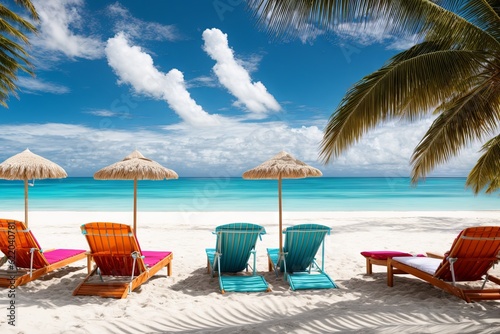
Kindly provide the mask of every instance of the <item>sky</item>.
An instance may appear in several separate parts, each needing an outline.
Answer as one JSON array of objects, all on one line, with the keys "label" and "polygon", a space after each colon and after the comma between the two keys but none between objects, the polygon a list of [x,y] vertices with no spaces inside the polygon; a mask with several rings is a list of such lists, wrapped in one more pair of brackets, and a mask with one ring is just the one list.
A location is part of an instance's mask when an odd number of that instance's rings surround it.
[{"label": "sky", "polygon": [[[30,37],[32,61],[35,66],[35,78],[20,73],[18,97],[8,99],[8,108],[0,107],[0,162],[26,149],[51,160],[63,167],[70,176],[91,176],[98,170],[122,159],[137,148],[143,155],[177,172],[180,177],[201,177],[238,176],[284,150],[301,160],[321,170],[325,176],[409,177],[411,153],[432,122],[432,115],[412,123],[391,121],[372,130],[342,155],[326,166],[319,158],[319,150],[325,126],[348,89],[365,76],[381,67],[385,61],[413,43],[377,31],[376,26],[362,31],[355,25],[346,24],[334,31],[325,31],[318,27],[305,32],[291,30],[286,36],[275,36],[260,25],[243,0],[179,1],[149,0],[146,5],[139,1],[33,0],[41,19],[38,24],[39,34]],[[437,168],[430,176],[466,176],[479,156],[480,144],[474,144],[462,151],[460,155]]]}]

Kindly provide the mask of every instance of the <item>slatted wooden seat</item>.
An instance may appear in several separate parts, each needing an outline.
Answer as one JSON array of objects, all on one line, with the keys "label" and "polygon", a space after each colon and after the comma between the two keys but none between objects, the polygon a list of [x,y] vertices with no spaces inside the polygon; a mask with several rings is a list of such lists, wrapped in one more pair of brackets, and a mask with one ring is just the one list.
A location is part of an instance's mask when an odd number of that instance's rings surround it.
[{"label": "slatted wooden seat", "polygon": [[167,267],[168,276],[172,275],[171,264],[174,255],[169,251],[142,251],[138,242],[129,225],[106,222],[94,222],[80,226],[90,248],[90,252],[88,255],[95,264],[95,266],[80,285],[74,290],[73,295],[95,295],[103,297],[124,298],[142,284],[146,282],[162,268]]}]

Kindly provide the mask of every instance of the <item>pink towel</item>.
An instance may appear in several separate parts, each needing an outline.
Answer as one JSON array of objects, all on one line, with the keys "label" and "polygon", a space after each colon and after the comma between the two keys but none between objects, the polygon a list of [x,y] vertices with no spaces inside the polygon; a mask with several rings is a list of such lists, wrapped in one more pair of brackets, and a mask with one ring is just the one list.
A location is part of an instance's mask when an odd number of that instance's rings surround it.
[{"label": "pink towel", "polygon": [[86,252],[84,251],[86,250],[65,249],[55,249],[57,250],[53,250],[45,252],[43,254],[49,264],[57,263],[57,262],[61,261],[78,254]]},{"label": "pink towel", "polygon": [[172,253],[168,251],[142,251],[142,255],[144,256],[144,262],[148,267],[152,267],[160,261]]}]

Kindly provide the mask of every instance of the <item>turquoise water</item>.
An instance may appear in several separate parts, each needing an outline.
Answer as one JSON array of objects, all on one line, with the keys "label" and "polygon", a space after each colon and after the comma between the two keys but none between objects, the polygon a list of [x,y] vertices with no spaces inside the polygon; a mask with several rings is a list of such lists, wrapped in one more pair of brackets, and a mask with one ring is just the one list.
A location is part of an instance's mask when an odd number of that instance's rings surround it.
[{"label": "turquoise water", "polygon": [[[483,195],[474,196],[471,191],[465,189],[465,178],[430,178],[413,188],[408,178],[322,178],[290,179],[283,180],[283,211],[377,211],[410,210],[414,211],[461,210],[500,210],[500,199],[498,195]],[[276,211],[278,204],[278,184],[276,180],[246,180],[239,178],[181,178],[177,180],[151,181],[138,181],[138,211]],[[90,178],[68,178],[53,180],[36,180],[35,185],[29,187],[29,210],[110,211],[127,211],[133,208],[133,181],[103,181]],[[0,180],[0,211],[24,211],[24,187],[22,181],[12,181]]]}]

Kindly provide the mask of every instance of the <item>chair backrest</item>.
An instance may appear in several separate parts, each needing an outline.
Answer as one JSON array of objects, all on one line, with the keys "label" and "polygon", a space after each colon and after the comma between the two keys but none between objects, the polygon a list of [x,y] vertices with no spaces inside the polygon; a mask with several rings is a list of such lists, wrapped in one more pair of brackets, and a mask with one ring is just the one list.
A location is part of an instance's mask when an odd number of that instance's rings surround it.
[{"label": "chair backrest", "polygon": [[255,247],[258,237],[266,233],[264,227],[250,223],[239,222],[217,226],[214,233],[217,235],[216,248],[217,252],[221,254],[220,259],[220,268],[221,272],[238,272],[244,270],[246,267],[252,251]]},{"label": "chair backrest", "polygon": [[49,265],[45,257],[42,253],[41,247],[32,233],[25,225],[23,222],[9,219],[0,219],[0,250],[11,260],[12,260],[17,268],[22,268],[29,269],[30,267],[32,255],[33,257],[33,269],[38,269]]},{"label": "chair backrest", "polygon": [[[134,275],[138,275],[146,270],[144,262],[141,257],[142,253],[138,242],[130,226],[125,224],[105,222],[93,222],[82,225],[81,229],[89,245],[90,251],[94,261],[103,275],[124,276],[132,275],[132,268],[134,268]],[[134,259],[133,254],[137,256],[134,267]]]},{"label": "chair backrest", "polygon": [[500,245],[500,226],[479,226],[465,229],[457,236],[452,245],[449,252],[434,274],[437,277],[446,281],[452,281],[451,265],[449,259],[454,259],[453,268],[456,281],[471,281],[480,280],[488,271],[499,259]]},{"label": "chair backrest", "polygon": [[323,225],[315,224],[301,224],[289,227],[284,230],[285,238],[283,249],[285,253],[286,268],[288,272],[301,271],[305,271],[312,263],[326,235],[330,233],[331,228]]}]

